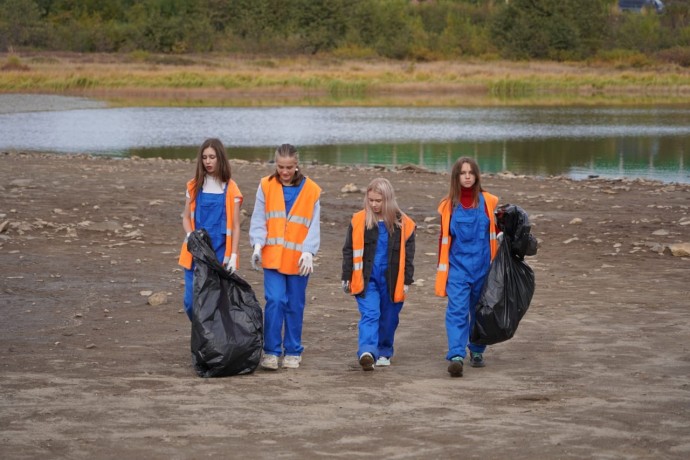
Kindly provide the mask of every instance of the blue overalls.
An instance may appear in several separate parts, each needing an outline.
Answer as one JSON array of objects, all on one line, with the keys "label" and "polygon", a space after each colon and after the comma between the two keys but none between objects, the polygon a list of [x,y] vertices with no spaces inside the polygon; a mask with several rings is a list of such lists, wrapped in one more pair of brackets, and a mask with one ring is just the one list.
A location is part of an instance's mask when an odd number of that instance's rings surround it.
[{"label": "blue overalls", "polygon": [[[464,358],[471,330],[475,320],[475,308],[490,267],[491,257],[489,241],[489,229],[490,221],[485,211],[485,199],[480,192],[478,207],[465,210],[460,203],[453,211],[450,224],[451,246],[449,256],[449,272],[446,290],[448,301],[445,320],[448,340],[448,352],[446,360],[458,356]],[[483,353],[486,347],[470,343],[469,348],[471,352]]]},{"label": "blue overalls", "polygon": [[[204,193],[202,189],[196,199],[196,206],[194,216],[195,229],[205,229],[209,234],[213,248],[219,261],[223,262],[226,249],[227,218],[226,211],[226,203],[227,185],[225,185],[223,194]],[[190,270],[185,269],[185,283],[184,306],[185,311],[191,321],[193,310],[193,284],[194,262]]]},{"label": "blue overalls", "polygon": [[[304,349],[301,341],[306,292],[309,276],[293,275],[286,275],[279,272],[275,269],[264,269],[264,292],[266,302],[264,316],[264,353],[279,356],[283,355],[300,356]],[[288,214],[302,189],[305,182],[304,179],[299,186],[283,186],[286,214]],[[284,340],[281,338],[284,324]]]},{"label": "blue overalls", "polygon": [[375,256],[370,278],[366,287],[365,295],[356,297],[361,318],[358,327],[359,333],[357,357],[367,352],[372,354],[375,360],[382,356],[389,358],[393,356],[394,350],[394,337],[399,321],[399,315],[403,306],[403,302],[392,302],[385,275],[388,267],[388,245],[389,235],[385,222],[379,222]]}]

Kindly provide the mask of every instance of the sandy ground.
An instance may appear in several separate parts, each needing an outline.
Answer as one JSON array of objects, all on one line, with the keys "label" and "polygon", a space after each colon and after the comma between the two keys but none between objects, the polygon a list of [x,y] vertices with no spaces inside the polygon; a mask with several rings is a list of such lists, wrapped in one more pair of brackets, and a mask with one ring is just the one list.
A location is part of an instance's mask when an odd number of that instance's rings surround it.
[{"label": "sandy ground", "polygon": [[[322,186],[322,246],[309,287],[303,340],[306,347],[301,368],[219,379],[196,378],[190,363],[190,323],[182,311],[182,273],[175,262],[183,235],[180,216],[185,181],[193,174],[193,163],[180,160],[136,160],[0,153],[0,458],[7,458],[271,458],[688,458],[690,454],[690,258],[670,255],[663,247],[690,241],[690,186],[645,182],[485,176],[485,187],[506,202],[518,204],[528,211],[541,244],[538,255],[527,259],[536,272],[537,288],[532,304],[513,340],[488,348],[485,369],[466,368],[463,379],[449,378],[445,362],[444,300],[433,296],[438,220],[425,223],[447,188],[448,175],[311,166],[303,169]],[[387,176],[398,190],[400,204],[418,222],[416,282],[403,309],[392,367],[364,374],[356,365],[357,303],[339,290],[341,247],[349,216],[361,206],[361,193],[340,193],[348,182],[363,188],[375,176]],[[246,198],[243,209],[251,213],[259,178],[271,171],[271,165],[233,162],[234,176]],[[248,219],[242,225],[241,272],[254,286],[263,304],[262,274],[249,269]],[[147,305],[147,292],[167,292],[167,304]]]}]

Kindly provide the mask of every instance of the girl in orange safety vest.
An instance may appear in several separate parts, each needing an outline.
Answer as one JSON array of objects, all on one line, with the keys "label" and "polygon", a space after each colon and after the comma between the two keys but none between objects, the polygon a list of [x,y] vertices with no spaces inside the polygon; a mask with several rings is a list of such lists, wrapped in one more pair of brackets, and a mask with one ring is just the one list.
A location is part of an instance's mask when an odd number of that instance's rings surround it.
[{"label": "girl in orange safety vest", "polygon": [[[474,159],[463,157],[458,159],[452,167],[449,194],[440,203],[438,210],[441,215],[441,231],[438,263],[435,288],[436,295],[448,298],[445,322],[448,341],[448,351],[445,359],[450,361],[448,371],[452,377],[462,377],[464,360],[471,330],[475,320],[475,310],[491,263],[497,252],[497,231],[494,212],[498,203],[498,198],[482,189],[479,166]],[[470,366],[475,367],[485,367],[483,355],[486,346],[469,343],[470,355]]]},{"label": "girl in orange safety vest", "polygon": [[280,356],[284,355],[282,362],[283,368],[299,368],[303,349],[302,342],[302,330],[306,293],[309,276],[313,271],[313,256],[317,253],[320,243],[320,188],[315,182],[303,175],[298,166],[298,153],[295,147],[289,144],[282,144],[275,152],[276,171],[269,176],[262,178],[258,188],[249,231],[250,243],[253,247],[252,266],[258,271],[260,263],[264,270],[264,291],[266,303],[264,317],[264,353],[260,366],[268,370],[277,370]]},{"label": "girl in orange safety vest", "polygon": [[399,321],[399,316],[409,285],[413,283],[415,243],[415,222],[401,211],[396,201],[392,185],[386,178],[376,178],[369,184],[364,200],[364,209],[354,214],[347,232],[343,250],[342,285],[345,292],[356,296],[361,317],[359,322],[358,359],[364,371],[371,371],[376,366],[389,366],[394,352],[394,337]]},{"label": "girl in orange safety vest", "polygon": [[187,183],[185,207],[182,216],[182,224],[187,236],[183,243],[178,263],[185,268],[185,282],[184,309],[191,321],[193,314],[193,263],[192,256],[187,247],[187,239],[192,231],[204,228],[211,238],[212,245],[218,259],[232,274],[238,267],[238,250],[240,226],[240,209],[243,198],[238,186],[231,178],[231,169],[224,146],[219,139],[211,138],[205,141],[198,150],[195,177]]}]

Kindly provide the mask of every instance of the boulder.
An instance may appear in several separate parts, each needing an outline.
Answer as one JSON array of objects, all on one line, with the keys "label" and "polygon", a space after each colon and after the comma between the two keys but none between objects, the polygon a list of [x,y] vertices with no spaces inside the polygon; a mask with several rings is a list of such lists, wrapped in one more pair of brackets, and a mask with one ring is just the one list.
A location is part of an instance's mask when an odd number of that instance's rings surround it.
[{"label": "boulder", "polygon": [[676,257],[690,257],[690,243],[676,243],[674,244],[669,244],[666,249],[670,254]]},{"label": "boulder", "polygon": [[167,293],[165,292],[156,292],[149,296],[147,302],[149,305],[154,306],[162,305],[167,303]]}]

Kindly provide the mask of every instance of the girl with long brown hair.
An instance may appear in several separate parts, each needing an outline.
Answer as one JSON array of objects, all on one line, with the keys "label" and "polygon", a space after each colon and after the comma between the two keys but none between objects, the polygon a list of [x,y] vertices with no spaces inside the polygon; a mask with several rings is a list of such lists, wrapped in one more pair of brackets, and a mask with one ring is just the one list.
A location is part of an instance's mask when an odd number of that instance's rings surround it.
[{"label": "girl with long brown hair", "polygon": [[498,202],[498,198],[482,189],[480,169],[476,161],[468,157],[461,157],[453,164],[448,195],[441,201],[438,210],[441,215],[441,227],[440,246],[435,289],[436,295],[448,298],[445,322],[448,341],[448,350],[446,358],[449,362],[448,371],[452,377],[460,377],[463,373],[463,363],[469,345],[470,355],[470,366],[475,367],[483,367],[485,346],[468,342],[475,319],[475,311],[490,265],[497,252],[497,232],[494,214]]},{"label": "girl with long brown hair", "polygon": [[[197,152],[195,177],[187,183],[186,199],[182,217],[182,224],[187,236],[194,230],[203,228],[208,232],[214,250],[219,261],[232,273],[238,268],[238,252],[240,225],[240,209],[243,197],[236,183],[231,177],[231,169],[225,148],[218,138],[209,138],[204,141]],[[192,256],[187,247],[187,238],[185,238],[178,263],[185,268],[185,283],[184,308],[191,321],[193,314],[193,263]]]}]

